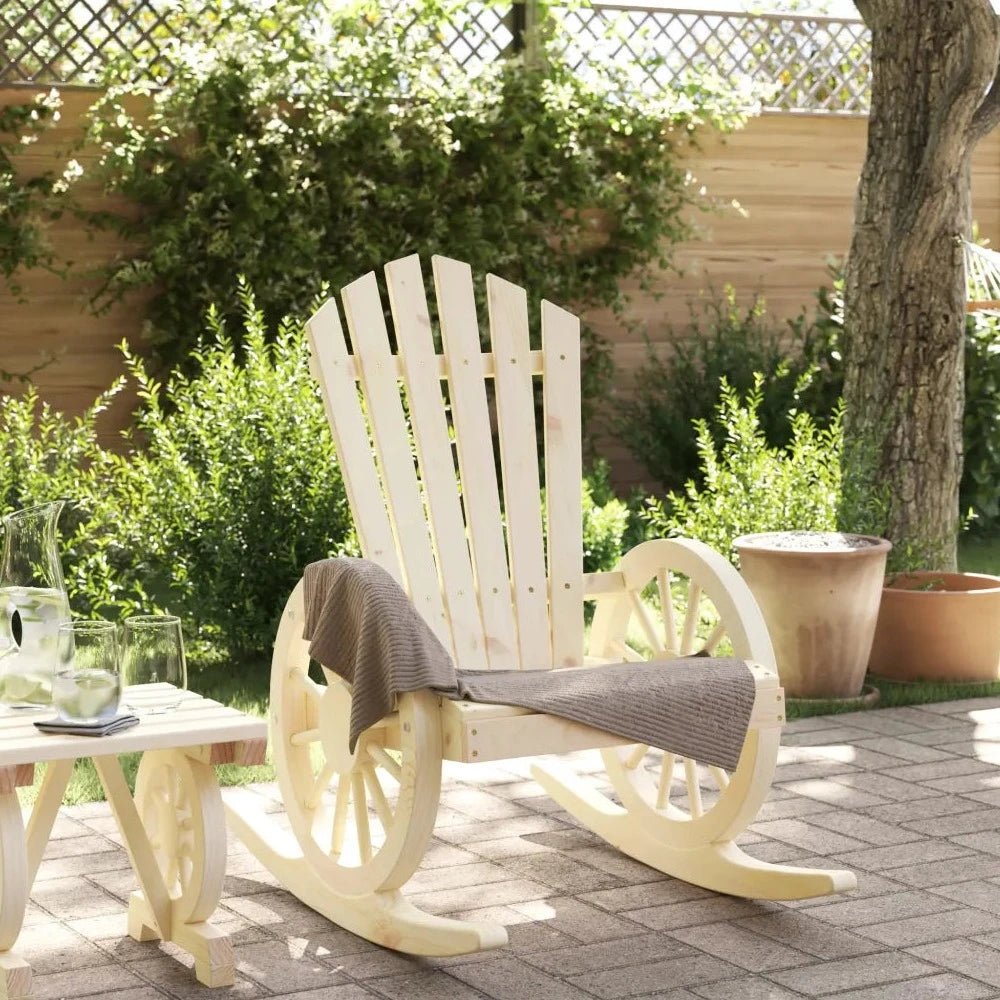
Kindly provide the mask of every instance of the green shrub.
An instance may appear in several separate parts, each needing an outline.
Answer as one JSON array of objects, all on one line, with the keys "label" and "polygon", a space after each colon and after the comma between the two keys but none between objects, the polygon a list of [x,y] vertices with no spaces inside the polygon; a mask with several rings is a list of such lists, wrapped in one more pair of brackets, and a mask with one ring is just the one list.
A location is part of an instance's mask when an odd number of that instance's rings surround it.
[{"label": "green shrub", "polygon": [[842,380],[836,344],[837,325],[831,318],[833,303],[825,288],[818,293],[819,309],[815,319],[809,320],[804,311],[794,320],[779,326],[767,316],[764,299],[758,294],[747,308],[738,307],[733,287],[727,286],[722,297],[705,301],[700,318],[693,313],[690,327],[682,332],[671,331],[669,354],[658,353],[650,346],[646,363],[638,373],[634,395],[621,403],[615,431],[635,457],[665,490],[678,490],[689,480],[701,482],[699,458],[702,454],[691,427],[695,420],[705,421],[717,447],[722,444],[727,428],[711,419],[718,403],[720,379],[724,377],[737,394],[751,391],[759,374],[761,393],[756,413],[765,440],[774,447],[788,444],[792,428],[786,417],[792,407],[810,413],[821,426],[828,420],[839,398]]},{"label": "green shrub", "polygon": [[243,350],[236,352],[216,314],[210,314],[208,338],[195,354],[193,375],[174,373],[163,386],[149,375],[143,362],[124,348],[127,366],[138,386],[141,403],[128,449],[121,455],[99,447],[94,420],[123,384],[119,381],[81,417],[71,421],[40,402],[33,387],[22,396],[0,396],[0,438],[6,457],[0,468],[0,513],[59,497],[72,499],[60,522],[61,552],[73,613],[117,618],[137,610],[170,610],[183,616],[188,638],[202,639],[240,658],[257,658],[269,651],[283,604],[306,563],[340,552],[354,553],[355,541],[345,494],[318,390],[309,372],[302,327],[284,322],[268,344],[263,319],[246,288],[241,291]]},{"label": "green shrub", "polygon": [[[21,297],[23,292],[18,276],[22,269],[37,267],[53,270],[56,254],[45,232],[46,224],[60,215],[59,199],[55,195],[65,188],[67,177],[60,179],[50,169],[27,177],[17,163],[17,157],[59,119],[60,98],[55,90],[38,95],[30,102],[0,105],[0,278],[14,296]],[[66,169],[68,176],[72,176],[77,166],[73,161]],[[10,379],[11,375],[0,370],[0,380]]]},{"label": "green shrub", "polygon": [[964,463],[960,491],[960,501],[963,512],[972,512],[972,526],[983,532],[995,531],[1000,524],[1000,493],[996,487],[1000,476],[1000,318],[976,312],[967,318],[965,346],[965,402],[963,422]]},{"label": "green shrub", "polygon": [[647,516],[652,528],[662,535],[691,537],[707,543],[736,562],[733,540],[741,534],[779,530],[836,530],[841,500],[840,458],[842,445],[841,410],[836,407],[826,428],[818,427],[811,415],[803,411],[789,412],[789,442],[784,446],[769,445],[760,419],[764,401],[765,378],[758,373],[744,397],[723,377],[714,423],[725,439],[720,447],[707,420],[695,420],[703,485],[689,481],[683,493],[672,492],[665,503],[657,498],[649,499]]},{"label": "green shrub", "polygon": [[61,498],[70,500],[57,523],[61,557],[71,606],[74,615],[116,618],[141,610],[155,610],[143,585],[147,570],[142,549],[127,544],[130,520],[143,505],[144,485],[126,475],[127,460],[101,448],[97,439],[96,418],[123,386],[120,379],[79,418],[69,419],[40,400],[33,385],[22,395],[0,394],[0,447],[5,455],[0,467],[0,516],[17,509]]},{"label": "green shrub", "polygon": [[583,478],[582,489],[584,572],[595,572],[613,569],[621,557],[630,523],[630,511],[628,505],[614,494],[609,478],[609,466],[606,460],[598,459]]},{"label": "green shrub", "polygon": [[265,319],[244,284],[239,292],[242,314],[239,352],[215,310],[209,312],[208,336],[193,354],[194,374],[174,373],[163,387],[151,377],[142,361],[126,350],[126,361],[144,403],[136,415],[136,433],[146,444],[134,452],[127,472],[147,485],[143,522],[132,525],[144,536],[156,574],[150,586],[183,615],[193,629],[239,656],[262,654],[270,648],[283,604],[306,563],[337,553],[355,553],[355,540],[345,492],[317,385],[309,372],[303,327],[291,321],[282,322],[269,345]]},{"label": "green shrub", "polygon": [[[219,0],[218,8],[191,20],[181,3],[174,18],[185,43],[170,50],[177,71],[152,98],[152,108],[135,111],[144,66],[130,65],[97,109],[95,133],[103,148],[102,175],[108,191],[126,195],[141,211],[112,221],[147,249],[113,264],[104,293],[112,298],[140,286],[153,288],[146,331],[163,360],[184,363],[209,302],[228,323],[240,314],[231,276],[245,273],[270,327],[283,315],[303,315],[323,282],[338,287],[400,255],[441,253],[469,262],[477,276],[491,271],[562,304],[621,307],[620,279],[669,264],[670,247],[691,231],[683,213],[700,198],[680,157],[694,143],[696,126],[731,128],[741,121],[740,95],[719,81],[689,79],[663,97],[644,96],[632,85],[629,68],[606,60],[579,74],[564,55],[566,38],[540,39],[536,59],[506,58],[471,74],[441,52],[443,16],[461,18],[461,4],[420,0],[342,4],[324,0],[282,0],[268,6]],[[608,371],[608,352],[588,333],[587,400],[598,396],[597,376]],[[610,221],[608,241],[591,239],[593,213]]]}]

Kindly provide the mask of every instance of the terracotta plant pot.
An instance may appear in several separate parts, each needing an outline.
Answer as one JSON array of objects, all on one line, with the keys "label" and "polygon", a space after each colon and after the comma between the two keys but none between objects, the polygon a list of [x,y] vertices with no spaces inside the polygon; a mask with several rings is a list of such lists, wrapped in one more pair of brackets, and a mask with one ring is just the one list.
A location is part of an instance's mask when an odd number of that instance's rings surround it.
[{"label": "terracotta plant pot", "polygon": [[832,532],[788,531],[743,536],[735,540],[742,573],[760,607],[774,646],[779,677],[788,696],[807,698],[845,698],[858,696],[862,689],[876,624],[890,542],[881,538]]},{"label": "terracotta plant pot", "polygon": [[967,682],[988,682],[1000,679],[1000,577],[980,574],[921,571],[898,574],[886,581],[869,666],[873,674],[897,680],[937,680]]}]

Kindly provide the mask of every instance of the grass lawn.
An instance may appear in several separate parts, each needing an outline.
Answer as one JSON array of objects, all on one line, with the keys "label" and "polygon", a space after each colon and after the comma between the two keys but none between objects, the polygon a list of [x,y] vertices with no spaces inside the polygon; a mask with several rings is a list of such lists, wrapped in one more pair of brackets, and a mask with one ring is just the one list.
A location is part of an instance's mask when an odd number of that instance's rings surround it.
[{"label": "grass lawn", "polygon": [[959,566],[962,571],[969,572],[983,573],[1000,576],[1000,536],[982,536],[966,534],[962,537],[959,547]]}]

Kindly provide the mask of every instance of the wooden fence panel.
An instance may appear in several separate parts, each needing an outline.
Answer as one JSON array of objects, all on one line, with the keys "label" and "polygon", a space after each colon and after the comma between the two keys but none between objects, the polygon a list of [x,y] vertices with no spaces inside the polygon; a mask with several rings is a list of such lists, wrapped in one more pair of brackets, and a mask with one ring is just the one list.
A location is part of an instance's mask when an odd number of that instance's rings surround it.
[{"label": "wooden fence panel", "polygon": [[[636,324],[629,328],[607,312],[596,311],[585,317],[611,342],[619,373],[616,392],[629,393],[646,355],[646,336],[660,349],[668,350],[673,336],[685,336],[692,304],[726,284],[733,285],[744,303],[757,291],[765,295],[772,317],[795,317],[803,306],[812,309],[816,289],[828,281],[825,261],[829,255],[843,256],[849,247],[856,181],[865,150],[866,118],[775,113],[752,119],[743,130],[723,139],[708,136],[702,149],[690,158],[690,170],[721,208],[695,217],[700,237],[677,250],[676,259],[684,274],[660,273],[646,293],[626,283],[633,296],[626,318]],[[94,281],[78,274],[67,280],[39,271],[23,276],[27,303],[19,303],[0,287],[0,369],[25,370],[47,352],[57,359],[35,377],[43,396],[59,409],[77,414],[123,370],[115,344],[125,338],[141,349],[142,295],[98,317],[85,309]],[[24,171],[38,171],[57,165],[59,151],[68,149],[81,133],[83,116],[96,95],[94,90],[66,89],[60,124],[20,157]],[[984,236],[1000,239],[1000,135],[994,133],[979,146],[974,163],[974,215]],[[91,239],[70,217],[52,224],[51,237],[61,253],[82,268],[96,266],[126,249],[121,240],[107,233]],[[604,449],[612,460],[614,479],[621,487],[641,483],[645,476],[619,443],[607,440]],[[127,423],[135,396],[127,395],[102,419],[103,439],[110,442]],[[32,96],[29,88],[0,88],[0,103],[20,102]],[[100,193],[91,185],[80,188],[81,201],[90,208],[102,204]],[[74,153],[84,166],[94,158],[93,150]]]},{"label": "wooden fence panel", "polygon": [[[112,232],[90,236],[74,217],[68,214],[48,226],[47,235],[62,261],[73,262],[67,279],[40,269],[19,273],[23,302],[19,300],[0,282],[0,369],[24,373],[46,358],[53,359],[33,377],[42,398],[55,408],[72,415],[80,413],[125,370],[116,344],[127,338],[141,353],[145,293],[135,294],[100,316],[88,306],[98,283],[92,272],[128,249],[126,242]],[[60,91],[63,102],[59,119],[38,142],[21,151],[16,162],[26,177],[60,169],[71,155],[86,169],[96,160],[96,150],[76,148],[83,135],[86,112],[100,93],[95,88],[68,88]],[[102,443],[110,445],[118,440],[120,430],[127,427],[136,404],[135,393],[127,389],[99,419]],[[83,181],[75,189],[82,208],[128,210],[125,201],[110,202],[94,183]],[[0,88],[0,105],[29,102],[37,91],[26,87]],[[19,386],[0,384],[0,390],[18,391]]]}]

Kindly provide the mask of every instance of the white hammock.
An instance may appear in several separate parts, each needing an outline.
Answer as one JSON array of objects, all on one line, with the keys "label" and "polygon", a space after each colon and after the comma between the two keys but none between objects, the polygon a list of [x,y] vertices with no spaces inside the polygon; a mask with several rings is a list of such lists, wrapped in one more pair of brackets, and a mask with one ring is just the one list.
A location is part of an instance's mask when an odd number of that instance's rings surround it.
[{"label": "white hammock", "polygon": [[964,258],[967,286],[967,312],[984,312],[1000,317],[1000,252],[995,251],[968,241],[963,241]]}]

